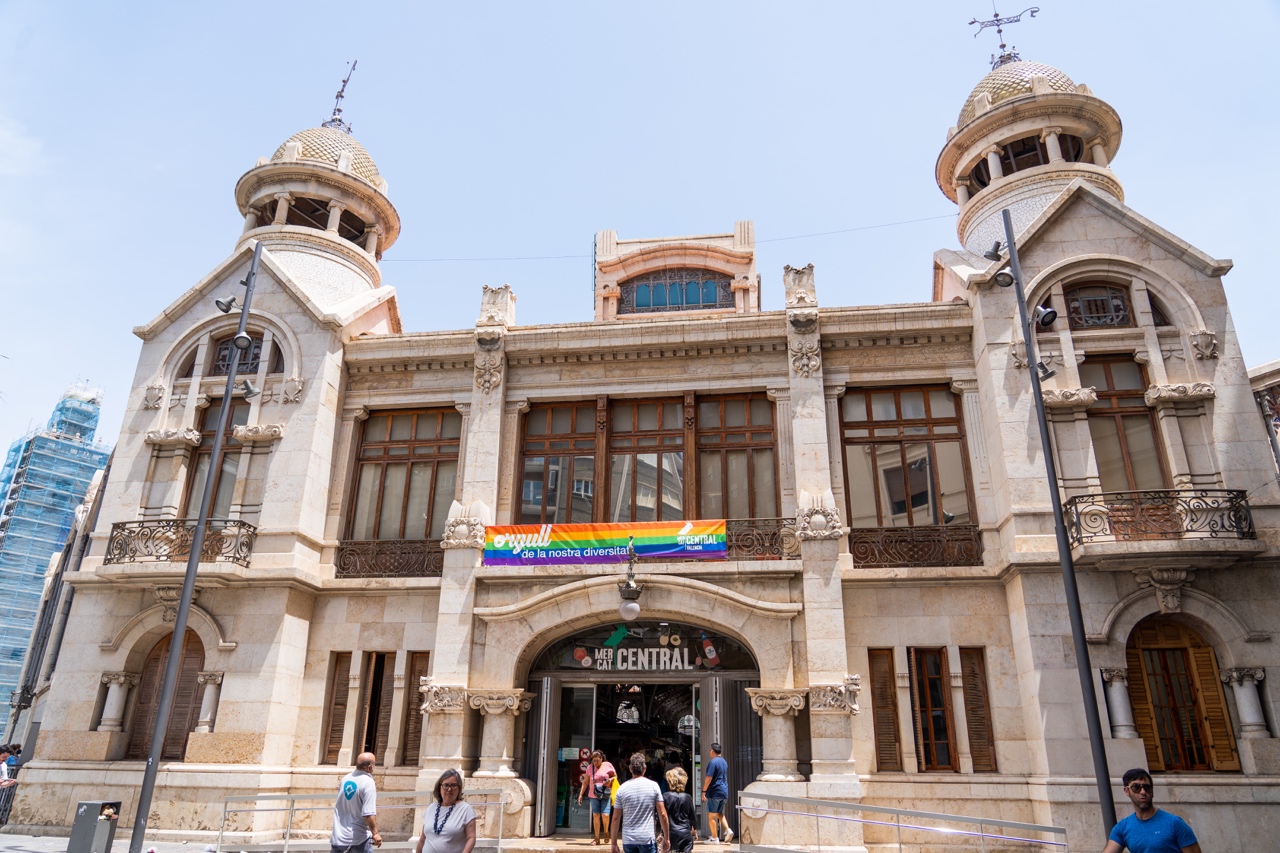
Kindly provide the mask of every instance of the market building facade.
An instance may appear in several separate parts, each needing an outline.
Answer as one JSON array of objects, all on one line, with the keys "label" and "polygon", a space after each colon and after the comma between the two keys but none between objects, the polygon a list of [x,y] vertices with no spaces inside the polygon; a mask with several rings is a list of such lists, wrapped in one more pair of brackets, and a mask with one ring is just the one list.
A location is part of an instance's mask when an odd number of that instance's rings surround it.
[{"label": "market building facade", "polygon": [[[384,180],[364,148],[335,122],[297,133],[240,179],[235,195],[245,226],[230,257],[145,326],[135,385],[89,554],[74,577],[74,620],[40,700],[41,730],[10,822],[65,827],[76,802],[108,784],[129,803],[141,779],[164,659],[184,656],[150,827],[174,837],[212,837],[226,794],[326,792],[362,749],[379,754],[382,790],[425,790],[446,766],[509,792],[505,831],[524,838],[585,830],[573,793],[582,749],[645,750],[696,772],[710,741],[724,743],[737,789],[1066,825],[1073,847],[1099,841],[1096,794],[1014,294],[993,284],[1002,209],[1012,210],[1030,300],[1060,318],[1038,335],[1054,440],[1112,775],[1146,765],[1209,847],[1245,849],[1276,812],[1280,751],[1275,710],[1278,526],[1276,469],[1229,314],[1221,279],[1230,268],[1128,208],[1112,163],[1122,124],[1112,107],[1056,69],[1005,55],[969,96],[936,164],[939,188],[958,205],[959,249],[937,251],[929,301],[863,308],[828,305],[812,266],[782,272],[783,310],[761,310],[761,291],[780,283],[756,269],[752,223],[718,234],[652,241],[597,235],[594,322],[520,327],[512,287],[484,288],[474,329],[407,334],[377,262],[401,229]],[[640,617],[619,617],[625,563],[488,562],[495,529],[526,524],[524,545],[576,523],[616,532],[721,520],[725,559],[644,558],[635,564]],[[246,373],[260,395],[221,400],[235,320],[212,303],[235,288],[262,243]],[[215,476],[215,518],[186,638],[173,639],[170,626],[197,494]],[[209,455],[213,425],[222,404],[232,405],[230,449],[220,463]],[[781,843],[782,823],[746,816],[739,834],[758,843]],[[279,823],[265,816],[234,824],[237,839],[279,838]],[[883,842],[870,827],[850,845]]]}]

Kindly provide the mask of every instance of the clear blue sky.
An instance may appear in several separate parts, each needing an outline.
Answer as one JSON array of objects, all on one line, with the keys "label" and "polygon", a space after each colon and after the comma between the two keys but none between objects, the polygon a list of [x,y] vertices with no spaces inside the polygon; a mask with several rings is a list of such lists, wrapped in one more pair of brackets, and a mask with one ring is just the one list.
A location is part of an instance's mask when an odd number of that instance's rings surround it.
[{"label": "clear blue sky", "polygon": [[[933,183],[934,160],[970,89],[987,72],[995,31],[973,38],[970,17],[990,15],[987,0],[912,3],[562,2],[359,4],[0,2],[0,290],[2,297],[0,446],[44,419],[66,385],[83,378],[106,389],[103,433],[114,441],[140,346],[130,329],[149,320],[230,253],[242,225],[231,195],[237,178],[294,132],[326,119],[347,60],[359,58],[345,113],[387,179],[404,224],[401,238],[384,259],[385,282],[397,286],[406,331],[459,328],[475,322],[481,284],[513,284],[521,324],[591,318],[590,255],[594,231],[614,227],[622,238],[729,231],[735,219],[754,219],[765,308],[780,308],[782,264],[815,263],[820,299],[826,305],[924,301],[930,297],[932,250],[956,245],[953,208]],[[1126,131],[1114,168],[1124,184],[1129,205],[1215,257],[1235,259],[1226,283],[1247,364],[1280,358],[1273,248],[1280,223],[1272,197],[1280,184],[1279,9],[1275,3],[1041,1],[1041,14],[1007,31],[1024,58],[1056,65],[1118,109]],[[819,237],[784,238],[930,217],[930,221]],[[571,258],[414,263],[411,259],[550,256]]]}]

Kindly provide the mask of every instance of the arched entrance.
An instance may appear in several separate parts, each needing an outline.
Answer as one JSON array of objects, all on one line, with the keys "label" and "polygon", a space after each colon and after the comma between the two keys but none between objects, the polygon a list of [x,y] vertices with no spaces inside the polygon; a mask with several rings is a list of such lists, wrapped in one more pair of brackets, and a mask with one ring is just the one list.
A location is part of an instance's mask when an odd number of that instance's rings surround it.
[{"label": "arched entrance", "polygon": [[752,710],[745,688],[760,687],[758,662],[742,642],[699,625],[662,621],[609,622],[557,640],[537,654],[527,686],[535,698],[526,723],[523,753],[524,774],[536,784],[535,835],[590,832],[589,805],[577,805],[577,795],[590,750],[601,749],[625,781],[627,756],[644,751],[650,762],[649,776],[665,789],[664,770],[681,765],[690,778],[689,789],[697,804],[701,795],[701,777],[711,743],[720,742],[730,766],[730,796],[756,779],[763,765],[761,718]]},{"label": "arched entrance", "polygon": [[[197,724],[200,706],[198,675],[204,664],[204,652],[202,643],[195,631],[187,629],[181,649],[180,665],[173,706],[165,736],[161,758],[180,761],[184,759],[188,736]],[[144,663],[138,689],[138,701],[133,717],[127,759],[147,759],[151,746],[152,734],[165,669],[171,649],[173,636],[172,632],[161,639],[151,650]]]}]

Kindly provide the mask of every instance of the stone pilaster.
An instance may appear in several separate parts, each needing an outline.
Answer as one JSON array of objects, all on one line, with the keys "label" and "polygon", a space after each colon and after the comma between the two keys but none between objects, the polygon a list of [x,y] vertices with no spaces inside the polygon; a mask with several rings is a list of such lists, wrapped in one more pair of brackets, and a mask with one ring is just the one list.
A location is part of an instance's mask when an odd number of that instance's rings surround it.
[{"label": "stone pilaster", "polygon": [[477,777],[504,777],[513,778],[518,775],[512,768],[514,748],[515,716],[530,709],[533,694],[520,689],[468,691],[468,702],[471,708],[480,711],[484,719],[480,763],[480,767],[472,774]]},{"label": "stone pilaster", "polygon": [[773,690],[747,688],[753,710],[761,716],[763,728],[763,750],[762,771],[756,780],[775,782],[780,781],[791,782],[804,780],[798,769],[795,726],[795,717],[804,707],[808,692],[806,689],[793,689]]},{"label": "stone pilaster", "polygon": [[216,718],[221,686],[224,674],[220,672],[200,672],[197,677],[197,682],[201,687],[201,708],[195,732],[205,733],[212,732]]},{"label": "stone pilaster", "polygon": [[1135,739],[1139,737],[1136,727],[1127,682],[1127,670],[1123,668],[1102,668],[1099,673],[1105,686],[1107,705],[1110,718],[1112,737],[1119,739]]},{"label": "stone pilaster", "polygon": [[421,677],[418,687],[422,700],[420,711],[425,714],[424,732],[419,763],[422,768],[421,779],[434,781],[434,777],[445,769],[460,767],[463,761],[467,699],[465,688],[461,686],[441,684],[432,676]]},{"label": "stone pilaster", "polygon": [[128,691],[139,683],[141,675],[123,672],[102,673],[101,682],[107,685],[107,693],[100,722],[97,732],[122,732]]},{"label": "stone pilaster", "polygon": [[1221,670],[1220,679],[1232,687],[1240,720],[1240,739],[1253,739],[1268,738],[1269,734],[1258,691],[1257,684],[1265,678],[1265,669],[1258,667],[1244,667]]}]

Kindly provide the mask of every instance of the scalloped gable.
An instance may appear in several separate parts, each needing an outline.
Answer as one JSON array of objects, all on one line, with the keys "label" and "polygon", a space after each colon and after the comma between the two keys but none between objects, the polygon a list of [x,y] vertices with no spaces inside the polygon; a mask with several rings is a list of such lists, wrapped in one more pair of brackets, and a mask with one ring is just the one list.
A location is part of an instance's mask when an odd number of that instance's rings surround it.
[{"label": "scalloped gable", "polygon": [[[262,260],[263,271],[269,273],[279,284],[282,290],[287,293],[320,324],[339,330],[380,305],[386,304],[393,333],[402,331],[394,287],[383,286],[344,300],[328,312],[324,311],[271,255],[270,249],[264,249]],[[247,267],[257,241],[250,240],[169,305],[149,323],[134,327],[133,333],[144,341],[151,340],[187,313],[197,303],[211,296],[212,291],[226,283],[238,267]]]}]

